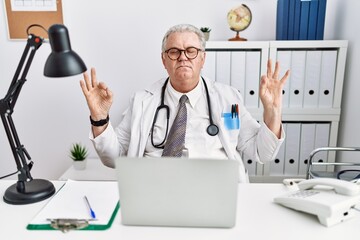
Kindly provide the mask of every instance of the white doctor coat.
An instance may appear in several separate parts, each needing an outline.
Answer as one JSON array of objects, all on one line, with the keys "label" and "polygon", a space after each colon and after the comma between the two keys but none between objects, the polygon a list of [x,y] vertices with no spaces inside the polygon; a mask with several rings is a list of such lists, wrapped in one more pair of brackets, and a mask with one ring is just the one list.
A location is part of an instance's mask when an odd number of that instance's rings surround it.
[{"label": "white doctor coat", "polygon": [[[219,138],[229,159],[234,159],[239,160],[239,170],[240,182],[248,182],[248,178],[247,173],[240,155],[243,153],[260,163],[268,162],[274,159],[284,139],[284,133],[282,129],[281,139],[278,139],[267,127],[264,123],[258,123],[250,114],[244,106],[242,98],[238,90],[230,86],[209,80],[205,78],[206,83],[208,87],[212,109],[213,121],[219,128]],[[115,167],[115,159],[120,156],[139,157],[143,157],[146,145],[156,110],[160,102],[161,96],[161,89],[166,79],[161,79],[153,84],[149,88],[138,92],[134,95],[128,108],[124,113],[121,123],[114,129],[110,123],[103,133],[95,138],[90,134],[90,138],[94,145],[95,149],[101,160],[106,166]],[[230,109],[231,105],[237,103],[239,107],[241,126],[239,130],[233,131],[226,130],[221,114],[225,111]]]}]

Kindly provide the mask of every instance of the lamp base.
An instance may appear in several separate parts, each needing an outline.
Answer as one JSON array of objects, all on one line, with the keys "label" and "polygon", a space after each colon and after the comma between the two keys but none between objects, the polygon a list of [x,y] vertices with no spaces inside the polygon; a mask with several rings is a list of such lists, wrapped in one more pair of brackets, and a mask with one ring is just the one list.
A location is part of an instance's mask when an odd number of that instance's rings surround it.
[{"label": "lamp base", "polygon": [[[33,179],[32,181],[20,183],[18,182],[10,186],[5,192],[3,198],[4,202],[9,204],[20,205],[33,203],[41,201],[47,199],[55,193],[55,187],[50,181],[42,179]],[[24,184],[24,192],[19,192],[17,188],[18,184]]]}]

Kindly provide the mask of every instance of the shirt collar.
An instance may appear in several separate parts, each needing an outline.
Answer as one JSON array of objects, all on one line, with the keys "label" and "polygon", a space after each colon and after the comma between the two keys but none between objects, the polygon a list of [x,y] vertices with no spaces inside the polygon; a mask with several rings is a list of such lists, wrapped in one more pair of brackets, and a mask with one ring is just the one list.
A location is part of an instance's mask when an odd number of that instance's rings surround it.
[{"label": "shirt collar", "polygon": [[[189,92],[186,93],[187,96],[189,100],[189,102],[192,108],[193,108],[200,98],[202,94],[202,92],[203,86],[202,88],[203,83],[201,77],[197,85],[194,89]],[[176,91],[170,83],[170,78],[169,81],[167,85],[167,89],[169,93],[170,96],[177,106],[182,95],[184,95],[185,94],[177,91]]]}]

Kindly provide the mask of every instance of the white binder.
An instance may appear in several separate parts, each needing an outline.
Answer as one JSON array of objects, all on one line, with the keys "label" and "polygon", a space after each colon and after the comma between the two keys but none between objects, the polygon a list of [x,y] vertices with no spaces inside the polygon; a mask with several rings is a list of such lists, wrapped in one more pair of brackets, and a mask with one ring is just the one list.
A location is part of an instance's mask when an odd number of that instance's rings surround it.
[{"label": "white binder", "polygon": [[292,51],[291,66],[291,72],[290,79],[288,79],[290,86],[289,107],[292,107],[301,108],[303,104],[304,88],[305,73],[306,55],[306,51]]},{"label": "white binder", "polygon": [[319,91],[320,81],[321,63],[322,51],[307,51],[306,62],[306,72],[305,76],[304,95],[303,107],[306,108],[317,108],[319,100]]},{"label": "white binder", "polygon": [[290,176],[294,176],[298,174],[299,164],[299,156],[300,136],[301,124],[299,123],[287,123],[286,133],[286,137],[285,141],[286,143],[285,156],[284,171],[284,175]]},{"label": "white binder", "polygon": [[259,106],[259,92],[260,70],[260,62],[261,58],[260,51],[249,51],[247,52],[246,53],[246,70],[245,91],[244,97],[245,99],[245,106],[249,108],[258,108]]},{"label": "white binder", "polygon": [[243,158],[244,165],[248,172],[248,175],[251,176],[255,176],[256,174],[256,168],[257,166],[256,161],[255,161],[244,154],[243,155],[242,160]]},{"label": "white binder", "polygon": [[230,70],[231,62],[230,64],[231,56],[230,57],[231,52],[229,51],[218,51],[216,55],[216,81],[219,82],[224,83],[228,85],[230,85]]},{"label": "white binder", "polygon": [[[291,69],[291,51],[287,50],[283,51],[277,51],[277,61],[279,61],[280,65],[280,71],[279,76],[283,77],[287,70]],[[289,106],[290,86],[290,81],[288,78],[288,80],[284,86],[283,89],[282,104],[284,108],[290,107]]]},{"label": "white binder", "polygon": [[[330,124],[331,123],[317,123],[316,126],[315,144],[315,148],[326,147],[330,146],[329,145]],[[327,162],[328,155],[328,151],[322,151],[314,155],[313,162]],[[326,171],[326,167],[324,166],[314,166],[313,169],[315,171]]]},{"label": "white binder", "polygon": [[299,166],[299,175],[305,176],[306,174],[308,161],[310,154],[315,148],[315,133],[316,127],[315,123],[302,123],[301,126],[300,147]]},{"label": "white binder", "polygon": [[232,86],[239,90],[243,97],[244,97],[245,90],[245,68],[246,56],[246,52],[242,51],[233,51],[231,54],[231,86]]},{"label": "white binder", "polygon": [[216,74],[215,76],[216,68],[216,52],[214,51],[206,51],[206,58],[202,71],[202,75],[207,77],[215,81],[216,79]]},{"label": "white binder", "polygon": [[336,72],[337,56],[337,51],[335,50],[331,50],[327,51],[325,49],[322,53],[322,62],[321,69],[319,99],[319,108],[330,108],[333,106],[334,90]]},{"label": "white binder", "polygon": [[[276,157],[270,164],[270,170],[269,175],[272,176],[280,176],[284,174],[284,162],[285,156],[286,142],[284,141],[281,146]],[[283,128],[286,134],[287,134],[287,124],[285,123],[283,123]]]}]

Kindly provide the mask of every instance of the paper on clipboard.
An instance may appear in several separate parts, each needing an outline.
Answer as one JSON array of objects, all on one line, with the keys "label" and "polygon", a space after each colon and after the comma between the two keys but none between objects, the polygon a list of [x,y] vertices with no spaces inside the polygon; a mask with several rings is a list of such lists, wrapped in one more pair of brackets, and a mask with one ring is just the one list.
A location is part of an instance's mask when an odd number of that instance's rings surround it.
[{"label": "paper on clipboard", "polygon": [[28,229],[32,230],[51,229],[50,223],[49,219],[91,219],[89,209],[83,197],[86,196],[91,204],[91,207],[96,214],[96,220],[90,222],[88,229],[107,229],[111,224],[119,207],[119,199],[117,182],[103,181],[80,181],[68,180],[64,185],[52,198],[38,214],[34,218],[27,227]]}]

